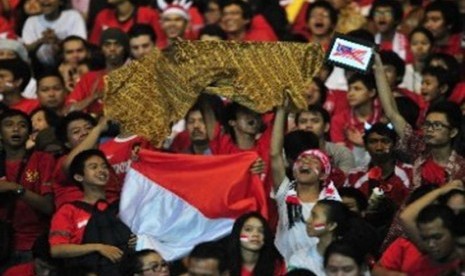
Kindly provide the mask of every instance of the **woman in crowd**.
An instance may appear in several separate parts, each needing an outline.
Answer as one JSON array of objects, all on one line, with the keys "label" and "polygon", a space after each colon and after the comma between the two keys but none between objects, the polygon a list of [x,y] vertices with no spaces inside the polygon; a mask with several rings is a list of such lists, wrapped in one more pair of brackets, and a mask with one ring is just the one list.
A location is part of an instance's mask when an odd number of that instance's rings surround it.
[{"label": "woman in crowd", "polygon": [[266,220],[258,213],[252,212],[241,216],[235,221],[229,241],[228,249],[229,257],[229,276],[265,276],[282,275],[284,271],[283,263],[278,254],[274,246],[272,232]]}]

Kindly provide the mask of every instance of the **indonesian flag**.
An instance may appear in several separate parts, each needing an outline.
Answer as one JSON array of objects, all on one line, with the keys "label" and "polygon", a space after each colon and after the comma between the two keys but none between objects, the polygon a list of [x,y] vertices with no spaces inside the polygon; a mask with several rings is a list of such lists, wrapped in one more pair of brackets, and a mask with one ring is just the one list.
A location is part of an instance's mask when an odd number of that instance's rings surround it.
[{"label": "indonesian flag", "polygon": [[202,156],[160,153],[141,149],[138,161],[132,163],[131,167],[126,176],[120,203],[120,217],[138,237],[137,250],[150,248],[160,253],[164,259],[171,261],[187,255],[195,245],[202,242],[209,241],[223,237],[230,233],[235,219],[245,213],[251,211],[257,211],[266,217],[267,213],[266,198],[263,185],[258,176],[250,174],[249,169],[258,156],[251,152],[229,155]]}]

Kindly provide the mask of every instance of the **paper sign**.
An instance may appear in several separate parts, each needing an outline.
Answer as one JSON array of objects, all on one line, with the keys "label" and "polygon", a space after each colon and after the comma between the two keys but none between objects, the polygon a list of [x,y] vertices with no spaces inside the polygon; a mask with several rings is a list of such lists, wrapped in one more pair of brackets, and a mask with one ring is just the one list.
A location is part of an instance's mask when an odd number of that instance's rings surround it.
[{"label": "paper sign", "polygon": [[374,44],[369,42],[362,41],[343,35],[337,34],[333,39],[329,50],[326,59],[328,63],[333,63],[337,66],[356,71],[364,73],[368,72],[371,68],[373,60],[373,48]]}]

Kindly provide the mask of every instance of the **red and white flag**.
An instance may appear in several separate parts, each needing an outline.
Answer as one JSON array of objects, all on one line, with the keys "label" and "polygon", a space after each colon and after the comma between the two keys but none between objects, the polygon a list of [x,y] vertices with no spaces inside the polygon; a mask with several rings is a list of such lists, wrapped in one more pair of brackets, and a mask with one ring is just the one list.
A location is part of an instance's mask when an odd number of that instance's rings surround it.
[{"label": "red and white flag", "polygon": [[245,213],[251,211],[257,211],[266,217],[267,213],[266,197],[263,184],[256,175],[251,175],[249,171],[251,164],[259,157],[252,152],[229,155],[203,156],[160,153],[141,149],[138,162],[133,162],[125,180],[120,203],[120,217],[138,237],[137,250],[149,248],[156,250],[168,261],[180,258],[188,254],[196,244],[220,238],[230,233],[235,219]]}]

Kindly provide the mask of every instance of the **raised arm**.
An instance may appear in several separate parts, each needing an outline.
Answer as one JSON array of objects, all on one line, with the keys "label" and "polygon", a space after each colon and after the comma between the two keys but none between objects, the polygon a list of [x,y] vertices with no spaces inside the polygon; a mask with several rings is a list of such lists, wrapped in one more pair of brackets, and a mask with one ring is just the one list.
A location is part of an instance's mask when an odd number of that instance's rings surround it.
[{"label": "raised arm", "polygon": [[457,189],[463,190],[463,185],[462,181],[458,180],[453,180],[447,184],[426,194],[406,207],[400,215],[400,220],[405,232],[414,243],[421,246],[422,242],[416,225],[416,220],[418,216],[422,209],[431,204],[435,201],[441,196],[447,193],[452,190]]},{"label": "raised arm", "polygon": [[378,93],[381,103],[384,112],[393,125],[396,132],[400,138],[404,138],[404,130],[407,123],[398,110],[396,102],[387,80],[384,70],[382,61],[378,53],[375,53],[375,59],[374,72]]},{"label": "raised arm", "polygon": [[271,144],[270,154],[271,160],[271,167],[273,182],[274,190],[277,191],[280,185],[285,177],[285,165],[283,155],[284,136],[286,119],[286,113],[284,107],[278,107],[276,113],[275,121],[274,122],[272,131]]},{"label": "raised arm", "polygon": [[71,151],[66,158],[63,164],[63,168],[64,172],[67,172],[71,163],[75,156],[82,152],[82,151],[94,148],[97,144],[100,136],[103,132],[107,131],[109,119],[105,117],[102,117],[97,125],[93,128],[85,139],[77,146],[73,149]]}]

